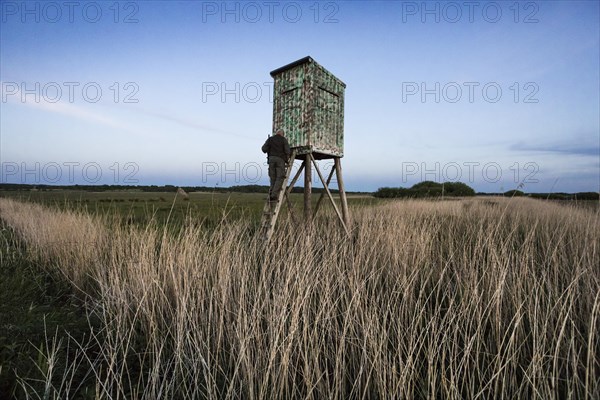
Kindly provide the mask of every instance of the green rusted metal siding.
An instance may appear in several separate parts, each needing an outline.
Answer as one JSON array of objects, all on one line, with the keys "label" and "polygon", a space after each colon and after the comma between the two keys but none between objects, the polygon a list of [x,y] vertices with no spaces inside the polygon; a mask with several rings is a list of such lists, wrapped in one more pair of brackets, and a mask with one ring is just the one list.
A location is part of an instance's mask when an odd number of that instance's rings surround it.
[{"label": "green rusted metal siding", "polygon": [[337,157],[343,157],[343,136],[344,96],[345,84],[309,57],[271,72],[274,79],[274,97],[273,128],[274,132],[282,127],[291,147],[298,149],[300,154],[312,153],[318,159]]},{"label": "green rusted metal siding", "polygon": [[275,93],[274,100],[274,110],[273,132],[276,132],[280,128],[284,130],[291,147],[299,147],[305,145],[308,140],[308,130],[305,124],[308,120],[304,113],[304,97],[307,90],[305,78],[307,71],[307,65],[302,65],[295,68],[283,72],[275,78],[274,89]]}]

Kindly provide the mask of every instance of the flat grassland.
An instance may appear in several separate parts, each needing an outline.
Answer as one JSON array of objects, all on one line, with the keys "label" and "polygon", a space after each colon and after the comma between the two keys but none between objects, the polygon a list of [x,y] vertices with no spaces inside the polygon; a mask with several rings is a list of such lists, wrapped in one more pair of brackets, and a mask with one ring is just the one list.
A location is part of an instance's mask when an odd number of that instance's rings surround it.
[{"label": "flat grassland", "polygon": [[32,270],[37,268],[56,282],[65,282],[80,303],[90,327],[85,335],[67,335],[67,328],[48,333],[36,352],[36,369],[31,376],[17,375],[11,395],[24,398],[241,398],[245,399],[300,398],[600,398],[600,210],[596,204],[555,203],[525,198],[476,198],[447,201],[411,200],[375,202],[364,198],[351,201],[351,238],[340,230],[331,210],[325,209],[311,227],[295,226],[284,215],[272,242],[265,245],[255,233],[264,195],[191,194],[188,202],[154,193],[144,200],[130,201],[132,195],[81,198],[56,202],[37,194],[20,200],[0,198],[0,218],[3,224],[2,269],[24,258]]},{"label": "flat grassland", "polygon": [[[222,220],[225,214],[229,220],[243,218],[254,224],[258,224],[267,195],[263,193],[255,193],[189,192],[187,198],[173,192],[146,192],[133,190],[127,191],[109,191],[95,192],[79,190],[47,190],[45,191],[0,191],[0,197],[9,198],[42,204],[65,210],[78,210],[100,215],[110,214],[127,222],[143,226],[147,225],[151,220],[164,225],[169,220],[173,226],[179,226],[185,219],[194,218],[209,228]],[[372,205],[381,201],[369,196],[348,194],[349,205]],[[290,197],[296,213],[300,217],[303,203],[303,195],[294,193]],[[317,202],[320,194],[313,194],[313,205]],[[285,216],[287,208],[283,209]],[[322,200],[328,202],[327,197]]]}]

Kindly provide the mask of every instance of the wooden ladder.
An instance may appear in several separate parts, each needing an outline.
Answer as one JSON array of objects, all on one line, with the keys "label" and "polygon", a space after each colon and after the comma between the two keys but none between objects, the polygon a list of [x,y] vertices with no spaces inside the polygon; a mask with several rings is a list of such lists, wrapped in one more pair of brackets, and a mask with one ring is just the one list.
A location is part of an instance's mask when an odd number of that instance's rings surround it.
[{"label": "wooden ladder", "polygon": [[261,224],[261,235],[265,241],[269,241],[272,237],[278,216],[284,199],[287,195],[288,188],[287,188],[290,175],[296,155],[296,150],[293,150],[290,158],[287,164],[284,180],[280,190],[277,194],[277,200],[272,202],[268,196],[263,209]]}]

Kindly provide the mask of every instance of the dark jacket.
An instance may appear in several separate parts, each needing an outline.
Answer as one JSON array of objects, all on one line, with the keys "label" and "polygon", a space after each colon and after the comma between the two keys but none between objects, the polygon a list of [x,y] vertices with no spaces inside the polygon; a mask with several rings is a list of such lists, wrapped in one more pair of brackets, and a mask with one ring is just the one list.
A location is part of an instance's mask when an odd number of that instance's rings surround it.
[{"label": "dark jacket", "polygon": [[286,138],[280,135],[273,135],[267,139],[262,148],[262,153],[267,153],[269,157],[273,156],[282,158],[284,161],[288,161],[291,153],[290,147],[288,142]]}]

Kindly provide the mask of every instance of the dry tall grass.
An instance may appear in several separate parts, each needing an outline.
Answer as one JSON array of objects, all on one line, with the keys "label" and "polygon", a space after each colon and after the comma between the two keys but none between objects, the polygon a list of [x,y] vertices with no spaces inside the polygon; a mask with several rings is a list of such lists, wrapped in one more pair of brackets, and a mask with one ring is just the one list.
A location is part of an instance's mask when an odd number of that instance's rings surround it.
[{"label": "dry tall grass", "polygon": [[[94,334],[102,349],[95,359],[86,360],[97,381],[96,398],[448,398],[600,398],[600,212],[517,198],[450,201],[400,201],[373,208],[353,209],[353,240],[348,240],[329,217],[318,221],[310,232],[291,226],[281,226],[273,243],[264,248],[247,221],[227,221],[211,233],[190,221],[176,236],[151,223],[144,229],[126,227],[84,214],[57,211],[4,199],[0,200],[0,217],[13,227],[27,244],[30,253],[94,299],[91,311],[103,317],[105,331]],[[50,395],[66,397],[70,388],[50,385]]]}]

